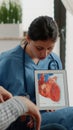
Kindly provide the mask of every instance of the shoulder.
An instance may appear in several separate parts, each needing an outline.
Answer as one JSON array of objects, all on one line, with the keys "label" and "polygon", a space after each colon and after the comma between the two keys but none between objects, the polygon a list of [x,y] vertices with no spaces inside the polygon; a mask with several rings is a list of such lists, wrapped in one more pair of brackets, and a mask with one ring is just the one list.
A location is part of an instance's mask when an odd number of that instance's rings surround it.
[{"label": "shoulder", "polygon": [[1,68],[0,72],[5,70],[6,73],[6,70],[10,69],[8,68],[13,68],[19,64],[17,63],[21,64],[22,63],[22,59],[23,49],[22,50],[21,46],[18,46],[12,49],[7,51],[0,54],[0,70]]},{"label": "shoulder", "polygon": [[16,55],[20,55],[22,51],[22,49],[20,45],[19,45],[14,48],[7,51],[3,52],[0,54],[0,58],[3,58],[6,57],[4,58]]},{"label": "shoulder", "polygon": [[14,48],[7,51],[1,53],[0,56],[0,64],[2,60],[3,62],[4,60],[4,62],[9,60],[16,59],[20,59],[22,57],[23,51],[22,47],[19,45]]}]

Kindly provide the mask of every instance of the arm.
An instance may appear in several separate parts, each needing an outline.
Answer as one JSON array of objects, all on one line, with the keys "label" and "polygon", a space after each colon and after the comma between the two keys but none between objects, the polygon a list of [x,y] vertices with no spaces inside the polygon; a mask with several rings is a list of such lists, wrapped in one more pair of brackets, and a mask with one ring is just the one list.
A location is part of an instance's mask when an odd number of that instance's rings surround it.
[{"label": "arm", "polygon": [[36,104],[35,106],[31,101],[24,97],[20,97],[16,96],[17,97],[14,97],[1,104],[0,105],[0,130],[4,130],[13,122],[20,116],[25,114],[29,114],[30,115],[36,119],[36,128],[37,126],[36,130],[40,130],[40,125],[41,119],[39,111],[37,107],[36,108]]}]

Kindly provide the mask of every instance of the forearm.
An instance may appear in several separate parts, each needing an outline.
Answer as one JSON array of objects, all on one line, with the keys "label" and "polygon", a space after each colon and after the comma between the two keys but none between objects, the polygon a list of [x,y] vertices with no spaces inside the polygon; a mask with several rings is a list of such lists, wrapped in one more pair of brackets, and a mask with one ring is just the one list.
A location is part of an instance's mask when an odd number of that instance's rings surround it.
[{"label": "forearm", "polygon": [[23,115],[23,113],[27,112],[27,108],[25,104],[21,101],[21,99],[17,97],[14,97],[10,99],[2,104],[0,104],[0,130],[4,130],[13,122],[21,115]]}]

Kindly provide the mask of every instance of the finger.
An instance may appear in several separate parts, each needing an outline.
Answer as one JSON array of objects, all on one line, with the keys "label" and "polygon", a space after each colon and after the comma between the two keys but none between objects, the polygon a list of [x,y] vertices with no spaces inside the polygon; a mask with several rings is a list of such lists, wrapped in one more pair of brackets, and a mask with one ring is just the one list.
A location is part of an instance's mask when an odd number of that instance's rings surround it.
[{"label": "finger", "polygon": [[0,93],[3,97],[3,99],[10,99],[12,96],[13,95],[1,86],[0,87]]},{"label": "finger", "polygon": [[27,124],[27,127],[32,128],[34,127],[34,122],[33,121],[29,121]]},{"label": "finger", "polygon": [[4,100],[1,94],[0,95],[0,103],[4,102]]},{"label": "finger", "polygon": [[11,98],[12,96],[12,94],[6,90],[6,93],[5,94],[7,98]]}]

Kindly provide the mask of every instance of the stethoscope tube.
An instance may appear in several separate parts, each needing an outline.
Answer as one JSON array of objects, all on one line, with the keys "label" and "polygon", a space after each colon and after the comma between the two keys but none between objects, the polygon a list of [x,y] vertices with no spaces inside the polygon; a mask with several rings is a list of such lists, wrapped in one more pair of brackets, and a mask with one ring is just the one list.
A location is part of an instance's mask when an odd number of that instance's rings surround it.
[{"label": "stethoscope tube", "polygon": [[48,65],[48,70],[58,70],[59,68],[59,66],[57,60],[54,59],[51,53],[50,55],[51,59]]}]

